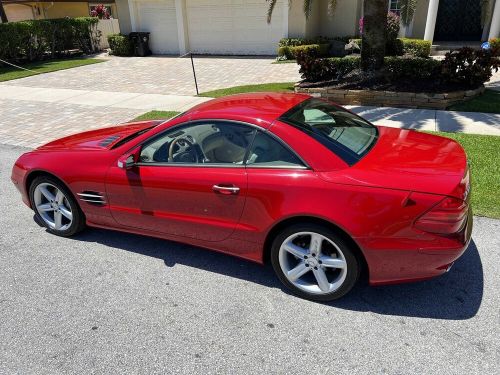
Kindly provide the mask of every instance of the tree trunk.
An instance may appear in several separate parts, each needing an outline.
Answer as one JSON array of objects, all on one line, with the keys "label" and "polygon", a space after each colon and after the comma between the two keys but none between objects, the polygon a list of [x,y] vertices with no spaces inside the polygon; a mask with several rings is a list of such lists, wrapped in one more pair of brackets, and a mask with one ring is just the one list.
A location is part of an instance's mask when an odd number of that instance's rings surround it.
[{"label": "tree trunk", "polygon": [[4,7],[2,1],[0,0],[0,18],[2,23],[7,23],[8,21]]},{"label": "tree trunk", "polygon": [[362,40],[361,59],[362,69],[366,71],[373,71],[381,68],[384,60],[386,44],[386,30],[388,6],[387,0],[364,0],[364,8],[363,31]]}]

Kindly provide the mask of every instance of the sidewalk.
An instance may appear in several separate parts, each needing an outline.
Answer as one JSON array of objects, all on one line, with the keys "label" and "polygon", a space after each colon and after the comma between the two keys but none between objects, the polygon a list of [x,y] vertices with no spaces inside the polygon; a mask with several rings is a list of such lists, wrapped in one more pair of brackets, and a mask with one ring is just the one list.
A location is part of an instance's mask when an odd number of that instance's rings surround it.
[{"label": "sidewalk", "polygon": [[471,134],[495,135],[500,136],[500,114],[435,110],[412,109],[385,107],[353,106],[345,106],[349,109],[377,125],[428,131],[459,132]]},{"label": "sidewalk", "polygon": [[94,90],[84,90],[57,88],[46,88],[19,86],[0,85],[0,99],[23,101],[81,105],[100,107],[122,108],[132,110],[145,110],[143,111],[158,110],[183,111],[195,105],[204,102],[210,99],[206,98],[184,95],[167,95],[126,92],[114,92]]}]

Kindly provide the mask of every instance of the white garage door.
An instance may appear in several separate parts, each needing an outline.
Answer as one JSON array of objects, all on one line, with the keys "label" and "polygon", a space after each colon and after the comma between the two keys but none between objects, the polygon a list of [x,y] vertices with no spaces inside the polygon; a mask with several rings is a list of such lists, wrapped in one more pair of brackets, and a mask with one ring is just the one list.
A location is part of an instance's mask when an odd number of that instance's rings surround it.
[{"label": "white garage door", "polygon": [[189,49],[193,52],[212,54],[272,55],[276,53],[278,42],[283,36],[283,12],[284,0],[279,0],[274,10],[271,24],[267,24],[266,18],[267,12],[267,2],[263,0],[186,0],[187,23],[189,40]]},{"label": "white garage door", "polygon": [[146,2],[140,1],[135,3],[137,13],[137,31],[146,31],[150,32],[150,48],[154,54],[179,54],[179,49],[177,25],[176,19],[175,0],[161,0],[159,1],[150,1]]}]

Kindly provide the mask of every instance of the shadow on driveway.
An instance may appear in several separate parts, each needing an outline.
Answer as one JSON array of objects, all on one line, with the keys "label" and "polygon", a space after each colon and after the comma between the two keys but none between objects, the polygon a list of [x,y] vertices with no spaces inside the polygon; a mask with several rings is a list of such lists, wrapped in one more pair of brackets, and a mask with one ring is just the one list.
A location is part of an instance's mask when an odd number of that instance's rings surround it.
[{"label": "shadow on driveway", "polygon": [[[465,253],[455,264],[450,272],[442,276],[423,282],[387,286],[371,287],[361,282],[346,296],[339,300],[324,305],[342,309],[387,315],[456,320],[470,319],[475,316],[481,304],[483,293],[483,270],[481,260],[475,244],[473,240]],[[176,263],[232,277],[242,279],[273,288],[279,288],[288,293],[277,279],[270,265],[262,266],[245,260],[179,243],[131,234],[99,229],[90,229],[73,238],[75,240],[98,243],[115,248],[163,260],[167,267],[175,267]]]}]

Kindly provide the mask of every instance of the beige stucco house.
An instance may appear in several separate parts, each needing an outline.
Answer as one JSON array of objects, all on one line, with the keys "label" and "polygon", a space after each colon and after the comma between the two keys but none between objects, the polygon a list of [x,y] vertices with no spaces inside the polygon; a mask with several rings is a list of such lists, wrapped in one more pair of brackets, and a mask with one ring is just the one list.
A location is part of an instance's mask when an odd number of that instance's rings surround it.
[{"label": "beige stucco house", "polygon": [[42,1],[18,0],[2,0],[7,17],[10,23],[12,22],[35,19],[50,19],[68,17],[80,17],[89,15],[91,8],[99,4],[104,4],[108,9],[113,18],[117,13],[115,0],[92,1],[64,0]]},{"label": "beige stucco house", "polygon": [[[270,55],[275,54],[278,41],[281,37],[349,36],[359,35],[358,22],[363,13],[363,0],[338,0],[333,17],[328,14],[326,0],[315,0],[311,14],[307,21],[302,10],[303,0],[293,0],[288,7],[288,0],[278,1],[271,24],[266,23],[267,4],[265,0],[116,0],[121,32],[140,31],[151,31],[151,46],[154,53],[167,54],[183,54],[189,52],[213,54],[245,54]],[[433,41],[481,41],[500,34],[500,0],[489,0],[489,16],[484,28],[481,24],[481,0],[419,0],[412,25],[401,30],[402,36],[427,39]],[[388,9],[398,12],[399,8],[398,0],[387,0]]]}]

